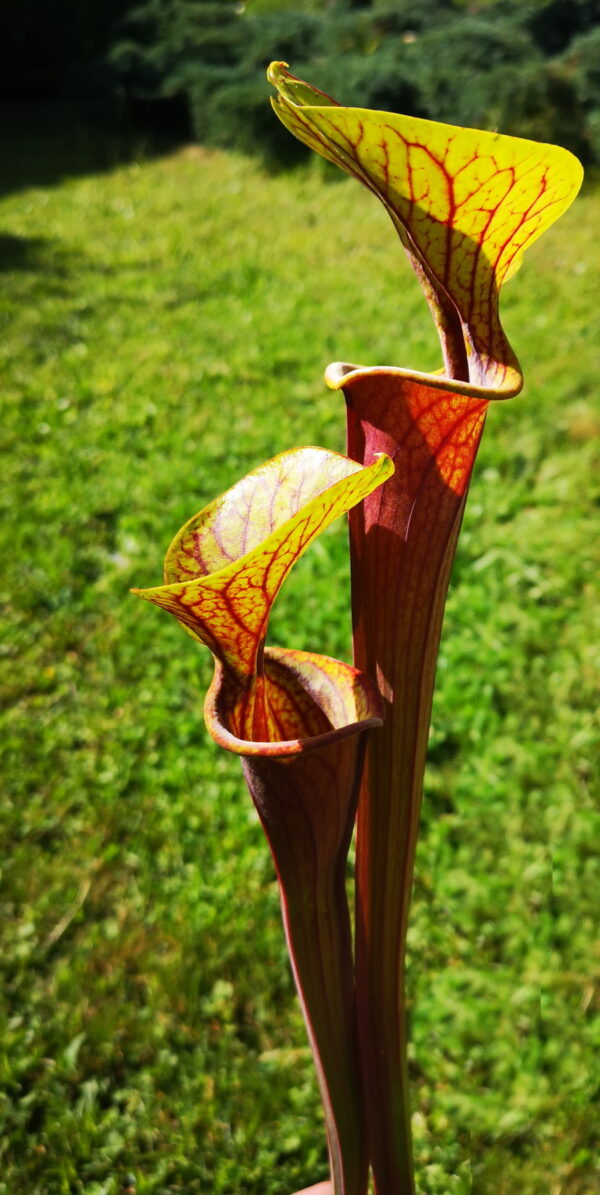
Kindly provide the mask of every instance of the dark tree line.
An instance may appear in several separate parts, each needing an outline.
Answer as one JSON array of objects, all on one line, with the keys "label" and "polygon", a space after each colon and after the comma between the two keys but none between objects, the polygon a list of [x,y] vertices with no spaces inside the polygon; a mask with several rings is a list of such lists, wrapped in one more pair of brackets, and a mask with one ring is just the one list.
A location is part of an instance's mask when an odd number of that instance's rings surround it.
[{"label": "dark tree line", "polygon": [[266,100],[265,66],[279,58],[343,103],[401,111],[445,121],[491,128],[566,145],[588,161],[600,161],[600,0],[361,0],[333,0],[300,4],[279,0],[149,0],[137,5],[121,0],[22,0],[1,40],[6,61],[2,87],[37,94],[59,89],[114,91],[133,100],[179,101],[189,120],[191,133],[202,142],[262,153],[300,153],[273,118]]}]

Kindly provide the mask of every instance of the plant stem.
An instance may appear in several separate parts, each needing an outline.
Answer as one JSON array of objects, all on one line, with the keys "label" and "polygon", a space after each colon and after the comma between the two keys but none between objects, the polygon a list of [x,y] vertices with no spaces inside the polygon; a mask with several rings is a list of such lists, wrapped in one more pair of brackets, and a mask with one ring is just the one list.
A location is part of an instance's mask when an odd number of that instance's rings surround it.
[{"label": "plant stem", "polygon": [[359,803],[357,837],[357,999],[359,1034],[371,1155],[377,1195],[414,1195],[406,1042],[405,947],[436,663],[446,593],[471,470],[482,431],[486,402],[445,393],[382,371],[364,372],[344,380],[347,404],[349,454],[362,461],[385,449],[395,460],[395,475],[350,515],[355,663],[378,683],[387,707],[384,725],[369,745]]},{"label": "plant stem", "polygon": [[243,760],[246,779],[268,837],[278,874],[284,924],[294,976],[314,1056],[325,1113],[332,1182],[331,1195],[366,1195],[368,1156],[362,1100],[355,1012],[354,979],[350,920],[345,887],[345,868],[356,808],[359,775],[364,754],[364,732],[289,759],[255,758]]}]

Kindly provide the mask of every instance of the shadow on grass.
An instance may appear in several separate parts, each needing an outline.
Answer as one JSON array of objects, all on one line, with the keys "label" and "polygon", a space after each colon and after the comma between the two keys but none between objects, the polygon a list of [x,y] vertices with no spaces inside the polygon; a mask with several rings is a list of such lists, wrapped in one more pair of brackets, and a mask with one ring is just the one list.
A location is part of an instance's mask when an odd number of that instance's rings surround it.
[{"label": "shadow on grass", "polygon": [[105,172],[127,162],[147,160],[171,152],[191,139],[182,109],[149,104],[140,110],[127,103],[77,104],[66,101],[35,102],[31,103],[3,101],[0,105],[0,196],[32,187],[51,187],[70,177]]},{"label": "shadow on grass", "polygon": [[64,278],[70,268],[65,254],[58,251],[53,240],[41,237],[28,238],[9,233],[0,232],[0,272],[24,271],[29,272],[43,271],[48,275],[48,271]]},{"label": "shadow on grass", "polygon": [[82,322],[90,313],[91,309],[77,310],[77,280],[88,266],[85,256],[80,251],[53,238],[41,236],[27,237],[0,230],[0,271],[2,302],[1,316],[4,339],[4,351],[7,359],[32,365],[41,363],[58,352],[65,350],[82,338]]}]

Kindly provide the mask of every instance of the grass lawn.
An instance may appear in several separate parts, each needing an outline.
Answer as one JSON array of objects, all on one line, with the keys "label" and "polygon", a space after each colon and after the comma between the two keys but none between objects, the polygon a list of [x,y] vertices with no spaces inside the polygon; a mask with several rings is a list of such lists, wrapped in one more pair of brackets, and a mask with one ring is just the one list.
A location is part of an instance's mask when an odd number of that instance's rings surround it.
[{"label": "grass lawn", "polygon": [[[0,1195],[286,1195],[326,1174],[325,1140],[314,1077],[285,953],[272,863],[235,759],[218,753],[203,728],[202,707],[211,661],[168,617],[127,595],[130,586],[160,583],[163,553],[177,528],[206,502],[277,451],[304,443],[344,449],[343,403],[321,385],[322,370],[330,359],[436,367],[439,349],[424,302],[383,212],[357,185],[312,167],[277,177],[244,158],[194,148],[104,171],[61,176],[59,148],[38,143],[30,154],[55,155],[54,182],[9,191],[0,201],[2,435],[5,442],[2,533],[3,681],[0,1108]],[[410,939],[411,1055],[419,1194],[497,1195],[590,1195],[598,1190],[600,973],[597,932],[600,885],[597,722],[600,405],[596,322],[600,281],[599,190],[592,186],[530,253],[503,301],[506,328],[525,369],[525,394],[491,410],[460,541],[441,651]],[[341,522],[315,543],[281,593],[270,641],[351,658],[346,540]]]}]

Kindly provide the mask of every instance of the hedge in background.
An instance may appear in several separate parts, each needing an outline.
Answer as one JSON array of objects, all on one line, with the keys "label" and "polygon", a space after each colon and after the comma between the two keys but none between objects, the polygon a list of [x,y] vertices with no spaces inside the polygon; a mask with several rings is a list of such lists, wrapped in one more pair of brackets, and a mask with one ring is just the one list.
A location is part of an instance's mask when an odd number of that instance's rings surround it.
[{"label": "hedge in background", "polygon": [[186,98],[195,136],[204,143],[281,156],[282,138],[264,100],[263,72],[270,59],[293,60],[321,89],[338,95],[343,103],[398,111],[464,125],[474,125],[565,145],[589,162],[600,159],[600,73],[597,66],[600,31],[600,4],[595,0],[499,0],[467,6],[459,0],[399,0],[396,4],[339,0],[325,7],[262,0],[244,5],[228,0],[150,0],[130,11],[110,55],[113,69],[132,95]]}]

